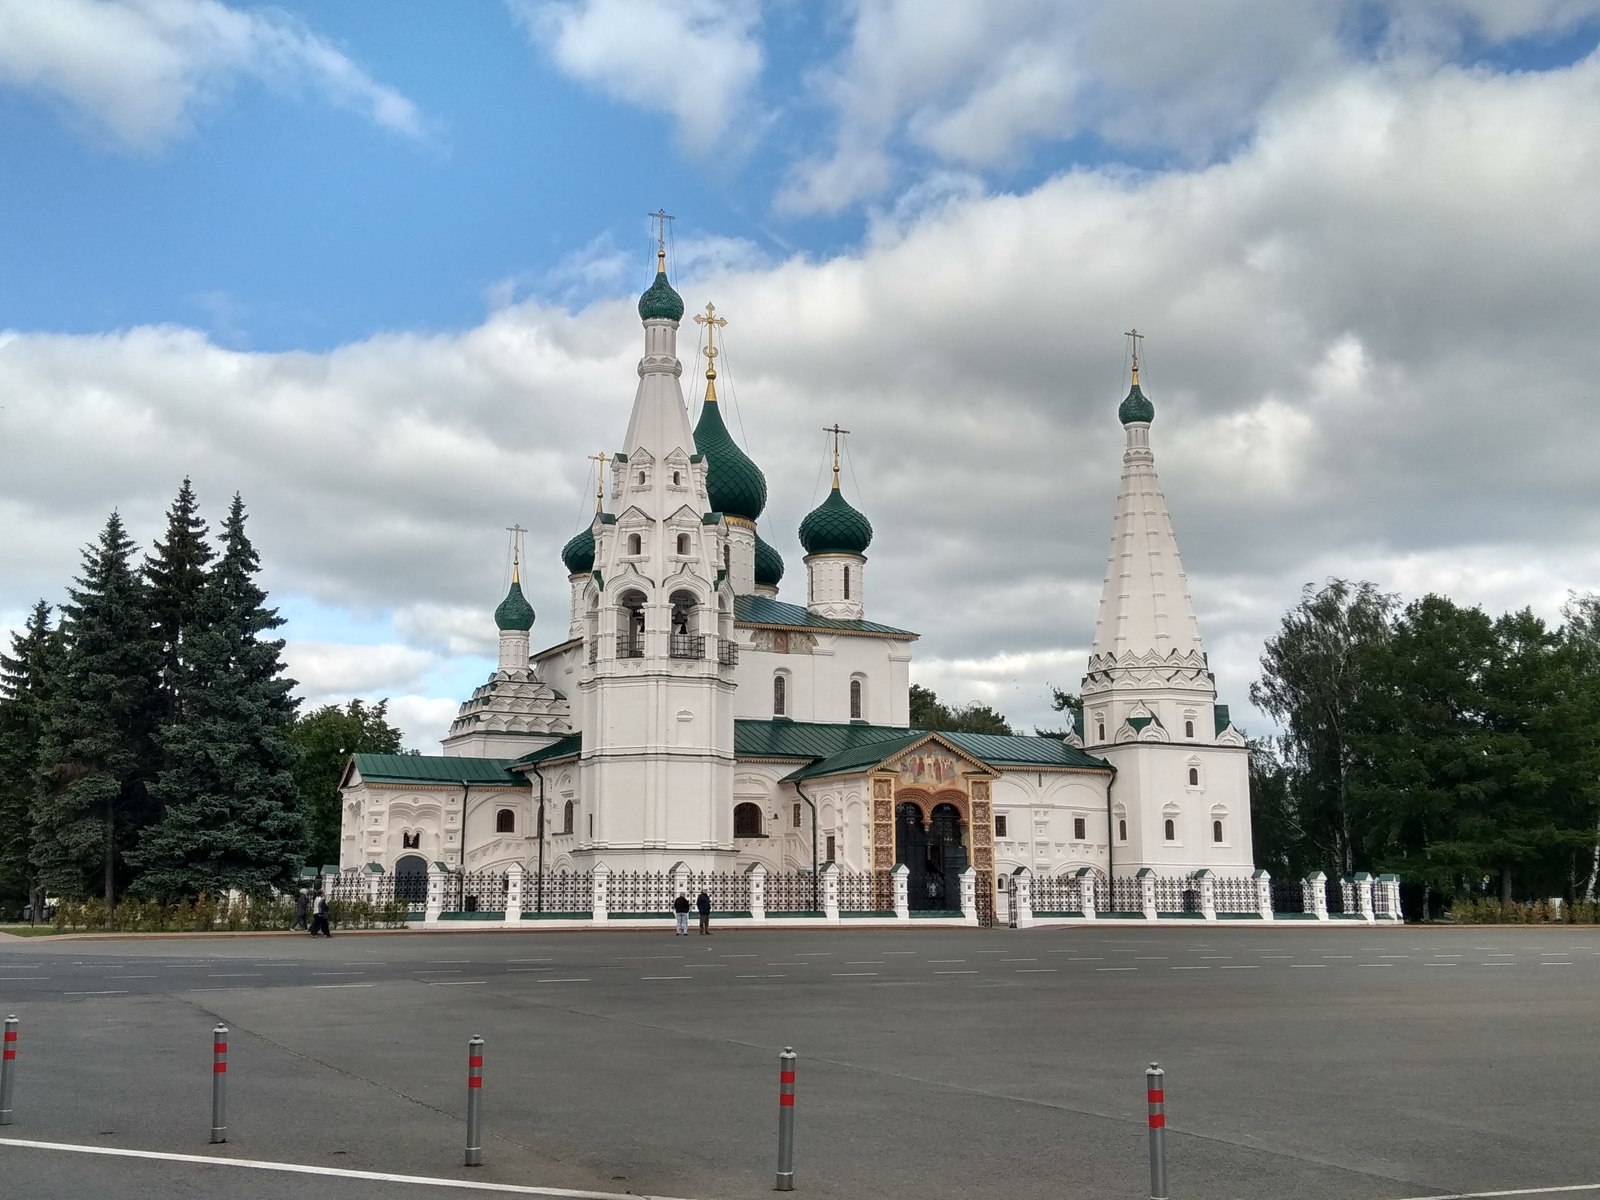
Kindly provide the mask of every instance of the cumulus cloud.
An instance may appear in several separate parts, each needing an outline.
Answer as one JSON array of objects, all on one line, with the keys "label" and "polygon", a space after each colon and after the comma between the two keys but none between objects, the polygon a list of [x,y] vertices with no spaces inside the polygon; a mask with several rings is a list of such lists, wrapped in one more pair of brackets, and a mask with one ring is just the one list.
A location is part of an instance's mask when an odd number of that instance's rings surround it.
[{"label": "cumulus cloud", "polygon": [[235,78],[250,77],[280,91],[309,90],[331,104],[355,111],[381,126],[413,139],[427,135],[426,123],[415,104],[394,89],[375,80],[337,48],[286,14],[270,11],[245,12],[211,0],[0,0],[0,82],[49,96],[67,107],[76,117],[137,151],[155,151],[188,131],[196,109],[217,97]]},{"label": "cumulus cloud", "polygon": [[631,3],[627,0],[577,0],[552,4],[537,0],[507,0],[511,10],[536,45],[544,49],[563,73],[622,101],[672,116],[684,143],[697,154],[705,154],[727,134],[736,115],[746,131],[757,108],[751,94],[762,69],[764,54],[757,33],[759,10],[750,1],[684,0],[672,5]]},{"label": "cumulus cloud", "polygon": [[414,686],[436,659],[432,654],[404,645],[344,645],[288,640],[282,655],[287,675],[295,679],[301,692],[310,695],[353,695],[400,686]]},{"label": "cumulus cloud", "polygon": [[[858,253],[772,263],[711,254],[684,298],[691,311],[710,299],[729,320],[725,380],[772,493],[761,531],[790,564],[784,599],[804,599],[795,527],[821,495],[822,426],[837,419],[854,431],[847,491],[875,523],[867,592],[872,617],[921,632],[915,676],[955,702],[992,702],[1021,726],[1051,723],[1048,685],[1076,688],[1091,636],[1123,446],[1114,411],[1126,387],[1124,329],[1146,331],[1144,386],[1157,407],[1153,441],[1222,698],[1241,716],[1261,645],[1305,583],[1345,574],[1410,594],[1433,586],[1496,609],[1525,602],[1552,616],[1568,589],[1600,588],[1600,485],[1587,465],[1600,456],[1600,351],[1591,335],[1600,312],[1590,267],[1600,256],[1591,198],[1600,192],[1600,56],[1561,70],[1509,75],[1450,67],[1404,77],[1376,68],[1349,72],[1279,107],[1246,147],[1213,164],[1153,173],[1074,170],[1014,196],[954,191],[893,223]],[[147,542],[181,476],[191,472],[211,515],[241,489],[272,590],[386,620],[395,644],[443,663],[492,648],[491,610],[505,591],[505,525],[530,528],[523,584],[539,614],[536,642],[562,641],[569,602],[558,549],[592,510],[585,454],[615,448],[627,421],[641,339],[632,299],[645,267],[625,293],[572,313],[540,299],[511,303],[459,335],[383,335],[317,355],[228,350],[189,329],[143,328],[95,337],[0,333],[0,612],[19,614],[36,594],[53,598],[113,504]],[[440,734],[455,704],[397,659],[384,681]]]}]

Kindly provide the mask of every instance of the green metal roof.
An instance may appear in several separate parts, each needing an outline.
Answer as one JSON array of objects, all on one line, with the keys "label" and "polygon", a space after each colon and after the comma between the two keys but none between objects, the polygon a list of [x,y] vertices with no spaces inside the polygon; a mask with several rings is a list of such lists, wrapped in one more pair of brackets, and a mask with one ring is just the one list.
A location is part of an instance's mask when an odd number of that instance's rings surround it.
[{"label": "green metal roof", "polygon": [[735,596],[735,623],[828,631],[848,634],[884,636],[909,640],[918,637],[916,633],[868,621],[826,618],[811,613],[804,607],[756,595]]},{"label": "green metal roof", "polygon": [[680,296],[669,284],[664,270],[660,270],[649,288],[641,295],[638,305],[639,316],[642,320],[661,319],[680,320],[684,311],[684,305]]},{"label": "green metal roof", "polygon": [[1214,732],[1216,736],[1220,736],[1227,729],[1231,722],[1229,705],[1221,704],[1214,704]]},{"label": "green metal roof", "polygon": [[596,547],[591,525],[581,530],[562,547],[561,556],[569,574],[587,574],[593,570]]},{"label": "green metal roof", "polygon": [[582,734],[580,732],[567,735],[545,747],[531,752],[513,761],[510,765],[514,767],[521,767],[553,759],[575,756],[582,751]]},{"label": "green metal roof", "polygon": [[506,596],[495,610],[494,617],[498,629],[503,631],[514,630],[526,632],[530,630],[535,620],[535,611],[526,599],[518,582],[513,580]]},{"label": "green metal roof", "polygon": [[780,582],[785,572],[784,562],[779,551],[761,538],[758,533],[755,539],[754,568],[754,580],[758,585],[775,586]]},{"label": "green metal roof", "polygon": [[723,421],[716,398],[707,396],[694,432],[695,445],[707,462],[707,488],[709,501],[713,510],[755,520],[761,515],[767,501],[767,484],[763,473],[732,438]]},{"label": "green metal roof", "polygon": [[[1063,743],[1060,739],[1021,735],[1008,736],[936,731],[935,736],[983,763],[997,767],[1063,767],[1111,771],[1111,764]],[[827,775],[858,773],[871,768],[923,739],[928,731],[912,730],[890,739],[859,744],[796,770],[784,778],[791,781]]]},{"label": "green metal roof", "polygon": [[789,758],[807,760],[828,758],[850,748],[869,743],[879,743],[905,736],[909,731],[906,727],[880,726],[858,722],[844,723],[804,723],[780,719],[768,720],[735,720],[735,754],[739,757]]},{"label": "green metal roof", "polygon": [[469,784],[502,784],[513,787],[527,787],[527,780],[509,770],[511,760],[437,755],[433,756],[393,754],[358,753],[352,756],[351,765],[367,782]]},{"label": "green metal roof", "polygon": [[836,480],[828,496],[819,506],[806,515],[799,527],[799,539],[808,554],[844,553],[861,555],[871,543],[873,532],[870,521],[843,498]]},{"label": "green metal roof", "polygon": [[1129,394],[1120,404],[1118,412],[1119,420],[1125,425],[1137,422],[1149,423],[1154,420],[1154,405],[1143,393],[1137,381],[1132,384]]}]

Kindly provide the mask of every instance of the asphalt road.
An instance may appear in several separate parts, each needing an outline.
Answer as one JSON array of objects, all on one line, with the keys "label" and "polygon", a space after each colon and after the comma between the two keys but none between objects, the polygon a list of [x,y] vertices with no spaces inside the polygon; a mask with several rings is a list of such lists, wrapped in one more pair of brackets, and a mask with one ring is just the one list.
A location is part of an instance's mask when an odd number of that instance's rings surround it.
[{"label": "asphalt road", "polygon": [[[1172,1194],[1182,1200],[1285,1198],[1372,1200],[1588,1185],[1600,1200],[1594,1117],[1600,1106],[1600,933],[1581,929],[1408,929],[1290,928],[723,931],[711,939],[670,933],[472,933],[111,940],[0,939],[0,1009],[23,1019],[13,1125],[0,1131],[0,1194],[33,1200],[126,1196],[465,1197],[483,1191],[18,1145],[149,1151],[510,1185],[723,1200],[764,1195],[773,1187],[778,1049],[798,1050],[796,1191],[823,1197],[1138,1197],[1148,1195],[1143,1066],[1158,1059],[1166,1070]],[[486,1037],[484,1167],[462,1168],[466,1041]],[[210,1029],[217,1019],[230,1025],[229,1142],[210,1148]]]}]

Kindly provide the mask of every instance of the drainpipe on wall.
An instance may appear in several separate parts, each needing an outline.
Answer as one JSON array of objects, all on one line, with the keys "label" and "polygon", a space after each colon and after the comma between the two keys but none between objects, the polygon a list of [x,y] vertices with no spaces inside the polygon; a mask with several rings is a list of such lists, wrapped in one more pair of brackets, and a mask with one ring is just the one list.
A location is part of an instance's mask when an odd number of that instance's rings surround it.
[{"label": "drainpipe on wall", "polygon": [[466,836],[467,828],[467,809],[468,795],[470,784],[465,780],[461,780],[462,792],[462,823],[460,835],[459,869],[461,874],[465,874]]},{"label": "drainpipe on wall", "polygon": [[538,871],[536,911],[542,913],[545,836],[545,796],[544,779],[537,763],[530,764],[539,782],[539,795],[537,821],[538,843]]},{"label": "drainpipe on wall", "polygon": [[797,779],[794,784],[797,793],[810,809],[812,824],[813,910],[821,912],[819,897],[818,838],[818,825],[817,810],[815,804],[805,793],[799,781]]},{"label": "drainpipe on wall", "polygon": [[1112,766],[1112,773],[1107,785],[1108,852],[1108,863],[1107,878],[1109,887],[1113,878],[1115,834],[1112,793],[1116,775],[1116,768]]}]

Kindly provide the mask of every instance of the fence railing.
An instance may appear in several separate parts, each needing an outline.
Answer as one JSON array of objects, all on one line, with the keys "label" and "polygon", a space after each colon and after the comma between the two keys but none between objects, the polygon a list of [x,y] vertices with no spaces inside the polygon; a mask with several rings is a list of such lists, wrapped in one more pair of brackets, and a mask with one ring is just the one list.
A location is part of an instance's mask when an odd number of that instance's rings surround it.
[{"label": "fence railing", "polygon": [[889,870],[863,871],[841,870],[838,875],[839,883],[839,908],[841,912],[858,913],[870,912],[879,913],[892,913],[895,909],[893,876]]}]

